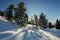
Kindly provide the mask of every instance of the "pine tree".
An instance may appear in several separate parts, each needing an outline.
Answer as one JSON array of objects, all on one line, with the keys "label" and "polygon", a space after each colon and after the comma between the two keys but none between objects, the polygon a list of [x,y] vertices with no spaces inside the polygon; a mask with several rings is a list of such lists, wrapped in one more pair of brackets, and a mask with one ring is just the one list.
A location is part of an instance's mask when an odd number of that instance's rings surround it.
[{"label": "pine tree", "polygon": [[4,16],[4,11],[1,11],[0,9],[0,16]]},{"label": "pine tree", "polygon": [[56,29],[60,29],[60,22],[57,18],[56,23]]},{"label": "pine tree", "polygon": [[12,4],[7,8],[6,13],[6,17],[8,21],[12,21],[13,17],[12,9],[13,10],[14,9],[14,5]]},{"label": "pine tree", "polygon": [[24,3],[22,2],[21,1],[18,5],[18,6],[15,10],[15,18],[17,25],[21,27],[24,26],[25,26],[26,22],[27,24],[28,18],[28,17],[26,13],[24,12],[26,12],[26,8]]},{"label": "pine tree", "polygon": [[46,16],[47,15],[44,15],[43,11],[40,16],[39,21],[40,26],[43,26],[45,29],[47,26],[48,19],[47,21]]},{"label": "pine tree", "polygon": [[53,23],[49,22],[49,28],[53,28],[52,24]]}]

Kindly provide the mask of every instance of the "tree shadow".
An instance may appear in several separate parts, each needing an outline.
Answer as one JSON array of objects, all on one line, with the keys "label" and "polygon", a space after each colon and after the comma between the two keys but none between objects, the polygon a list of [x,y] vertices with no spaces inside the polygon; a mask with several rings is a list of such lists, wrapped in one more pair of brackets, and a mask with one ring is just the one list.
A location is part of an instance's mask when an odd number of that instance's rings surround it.
[{"label": "tree shadow", "polygon": [[28,30],[26,30],[22,31],[26,33],[23,35],[23,39],[21,40],[29,40],[28,37]]},{"label": "tree shadow", "polygon": [[59,30],[54,30],[50,29],[52,30],[43,30],[47,32],[48,32],[57,37],[60,38],[60,34],[59,36],[60,32]]},{"label": "tree shadow", "polygon": [[[10,33],[7,34],[3,34],[1,35],[2,37],[1,37],[1,40],[15,40],[15,39],[20,33],[23,33],[21,32],[23,30],[19,31],[18,33],[9,35]],[[5,35],[4,37],[3,35]],[[14,30],[15,31],[15,30]],[[7,36],[7,37],[6,37]]]},{"label": "tree shadow", "polygon": [[36,33],[34,34],[38,36],[40,40],[52,40],[50,38],[43,33],[38,31],[37,29],[34,33]]},{"label": "tree shadow", "polygon": [[3,33],[5,34],[0,34],[0,39],[7,37],[12,35],[12,33]]},{"label": "tree shadow", "polygon": [[25,34],[23,36],[22,40],[35,40],[32,36],[32,32],[28,33],[28,30],[26,30]]},{"label": "tree shadow", "polygon": [[28,33],[28,31],[27,29],[24,35],[22,40],[50,40],[50,38],[42,33],[39,33],[38,35],[37,31],[32,32],[32,31]]},{"label": "tree shadow", "polygon": [[18,26],[15,25],[17,24],[5,22],[0,20],[1,21],[0,24],[0,32],[2,32],[14,29],[18,29]]}]

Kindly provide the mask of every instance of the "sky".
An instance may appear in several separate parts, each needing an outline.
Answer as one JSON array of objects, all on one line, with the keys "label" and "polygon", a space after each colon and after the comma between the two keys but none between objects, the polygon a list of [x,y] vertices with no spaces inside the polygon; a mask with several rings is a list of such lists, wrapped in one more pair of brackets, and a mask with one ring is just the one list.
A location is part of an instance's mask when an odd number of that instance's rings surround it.
[{"label": "sky", "polygon": [[0,0],[0,10],[6,10],[7,8],[10,4],[14,4],[15,7],[17,7],[17,4],[20,2],[24,2],[27,9],[26,13],[27,13],[30,21],[32,15],[33,17],[34,15],[34,14],[38,16],[39,17],[42,11],[46,16],[46,17],[50,23],[50,20],[53,24],[56,20],[56,19],[60,19],[60,0]]}]

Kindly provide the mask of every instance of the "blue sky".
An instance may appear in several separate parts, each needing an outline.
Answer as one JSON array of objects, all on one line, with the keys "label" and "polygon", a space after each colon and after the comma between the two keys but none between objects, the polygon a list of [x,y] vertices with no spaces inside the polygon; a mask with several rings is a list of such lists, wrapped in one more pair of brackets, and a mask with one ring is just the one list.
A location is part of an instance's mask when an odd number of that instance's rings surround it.
[{"label": "blue sky", "polygon": [[0,10],[6,10],[6,9],[10,4],[14,4],[15,6],[16,7],[19,2],[24,2],[26,7],[27,7],[27,9],[26,13],[27,13],[29,17],[29,21],[32,15],[33,16],[35,13],[39,18],[39,16],[41,13],[42,12],[45,14],[48,20],[49,21],[54,22],[55,20],[60,18],[60,0],[0,0]]}]

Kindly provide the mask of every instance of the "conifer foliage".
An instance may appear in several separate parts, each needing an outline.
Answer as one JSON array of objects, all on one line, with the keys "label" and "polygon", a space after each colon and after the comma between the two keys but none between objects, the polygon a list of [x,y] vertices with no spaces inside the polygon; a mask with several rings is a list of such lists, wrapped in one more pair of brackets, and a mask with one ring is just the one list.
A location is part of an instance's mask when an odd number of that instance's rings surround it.
[{"label": "conifer foliage", "polygon": [[6,13],[6,18],[8,21],[12,21],[13,17],[12,9],[13,10],[14,9],[14,5],[12,4],[7,8]]},{"label": "conifer foliage", "polygon": [[57,18],[56,23],[56,29],[60,29],[60,22]]},{"label": "conifer foliage", "polygon": [[21,27],[21,26],[25,26],[26,22],[27,24],[28,19],[28,15],[26,13],[26,8],[24,3],[22,2],[19,3],[17,8],[15,8],[15,16],[14,17],[16,18],[14,18],[17,24],[17,25]]}]

